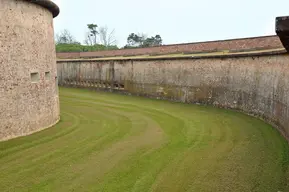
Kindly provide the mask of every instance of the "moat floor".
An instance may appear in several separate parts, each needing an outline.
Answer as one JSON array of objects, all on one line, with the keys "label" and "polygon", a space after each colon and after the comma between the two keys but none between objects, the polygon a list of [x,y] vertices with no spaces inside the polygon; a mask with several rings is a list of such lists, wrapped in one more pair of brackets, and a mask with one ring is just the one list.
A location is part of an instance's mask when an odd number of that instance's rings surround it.
[{"label": "moat floor", "polygon": [[253,191],[266,192],[289,191],[288,184],[289,147],[286,142],[275,129],[259,120],[237,112],[229,111],[208,107],[154,100],[144,98],[96,92],[78,89],[60,88],[61,116],[61,121],[54,127],[32,135],[0,143],[0,191],[62,191],[138,192],[183,192],[187,191],[206,192],[245,192]]}]

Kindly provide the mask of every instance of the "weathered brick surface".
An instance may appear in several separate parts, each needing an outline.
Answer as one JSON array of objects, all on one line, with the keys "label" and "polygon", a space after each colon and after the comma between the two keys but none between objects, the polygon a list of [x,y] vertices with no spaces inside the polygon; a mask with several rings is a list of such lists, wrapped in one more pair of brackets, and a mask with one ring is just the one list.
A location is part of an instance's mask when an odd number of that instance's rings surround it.
[{"label": "weathered brick surface", "polygon": [[[0,140],[10,139],[19,136],[26,135],[50,126],[56,123],[59,118],[59,105],[57,79],[55,79],[57,73],[56,66],[55,48],[54,41],[53,20],[52,13],[48,10],[40,6],[27,1],[5,0],[0,0],[0,65],[1,69],[0,78]],[[30,75],[34,72],[38,72],[40,78],[38,82],[32,84]],[[50,72],[50,77],[45,80],[45,72]]]},{"label": "weathered brick surface", "polygon": [[57,53],[57,57],[66,59],[69,58],[76,58],[83,57],[81,58],[94,57],[99,57],[120,56],[143,55],[164,54],[181,53],[204,52],[208,52],[218,50],[229,50],[236,51],[252,49],[278,48],[283,47],[280,41],[278,36],[266,36],[260,37],[238,39],[219,41],[204,42],[196,43],[180,44],[160,46],[156,47],[145,48],[129,49],[114,50],[106,51],[88,52],[72,53]]},{"label": "weathered brick surface", "polygon": [[[285,54],[279,55],[255,56],[228,58],[183,59],[176,60],[174,59],[158,60],[112,61],[91,61],[73,62],[69,61],[63,62],[58,62],[58,72],[60,85],[66,86],[87,87],[95,89],[112,89],[129,93],[190,103],[200,103],[213,105],[221,107],[237,109],[249,114],[255,115],[274,125],[289,140],[289,64],[289,56]],[[125,89],[120,89],[123,85]]]}]

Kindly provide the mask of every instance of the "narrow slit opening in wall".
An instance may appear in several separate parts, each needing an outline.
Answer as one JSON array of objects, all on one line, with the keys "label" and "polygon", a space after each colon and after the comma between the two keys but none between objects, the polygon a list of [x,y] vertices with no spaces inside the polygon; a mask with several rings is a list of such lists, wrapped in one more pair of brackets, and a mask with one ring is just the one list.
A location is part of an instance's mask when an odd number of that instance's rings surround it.
[{"label": "narrow slit opening in wall", "polygon": [[45,72],[45,80],[50,80],[50,72]]},{"label": "narrow slit opening in wall", "polygon": [[39,73],[37,72],[32,73],[30,74],[31,78],[31,82],[38,82],[39,80]]},{"label": "narrow slit opening in wall", "polygon": [[117,84],[116,88],[122,90],[124,89],[124,85],[122,84]]}]

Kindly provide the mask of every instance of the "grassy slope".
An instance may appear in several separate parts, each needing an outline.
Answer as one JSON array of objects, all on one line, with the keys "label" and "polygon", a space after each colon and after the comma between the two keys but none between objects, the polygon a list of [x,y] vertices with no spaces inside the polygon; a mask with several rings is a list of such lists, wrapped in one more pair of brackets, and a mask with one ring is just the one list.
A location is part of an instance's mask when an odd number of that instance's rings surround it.
[{"label": "grassy slope", "polygon": [[236,112],[207,107],[152,100],[142,98],[94,92],[84,90],[61,88],[60,93],[62,116],[61,122],[54,127],[32,135],[0,143],[0,186],[1,192],[8,191],[116,191],[158,191],[162,192],[193,191],[232,191],[236,192],[253,191],[289,191],[286,187],[288,172],[289,149],[287,144],[277,131],[270,126],[261,121]]}]

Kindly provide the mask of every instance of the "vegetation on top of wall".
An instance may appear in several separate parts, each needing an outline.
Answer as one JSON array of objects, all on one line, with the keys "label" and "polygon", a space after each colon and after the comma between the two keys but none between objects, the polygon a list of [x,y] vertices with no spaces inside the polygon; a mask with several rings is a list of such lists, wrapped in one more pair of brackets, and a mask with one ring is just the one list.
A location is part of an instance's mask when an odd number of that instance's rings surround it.
[{"label": "vegetation on top of wall", "polygon": [[79,43],[76,43],[72,44],[56,44],[56,52],[83,52],[94,51],[111,50],[115,50],[119,48],[116,46],[107,46],[107,47],[103,45],[99,44],[90,46],[91,45],[83,45]]},{"label": "vegetation on top of wall", "polygon": [[85,41],[86,41],[85,45],[82,44],[75,39],[70,32],[66,29],[56,35],[56,41],[55,39],[56,45],[56,51],[59,52],[83,52],[92,51],[111,50],[118,49],[118,47],[117,46],[112,44],[110,39],[112,38],[110,36],[107,41],[105,35],[105,30],[107,30],[107,28],[102,28],[101,36],[104,43],[102,44],[97,42],[97,37],[98,31],[96,34],[95,25],[89,23],[88,27],[90,31]]},{"label": "vegetation on top of wall", "polygon": [[[94,51],[111,50],[115,50],[120,48],[116,45],[117,41],[114,35],[115,30],[114,29],[110,31],[107,26],[100,26],[99,28],[97,24],[91,23],[93,24],[87,24],[87,31],[85,35],[85,39],[83,44],[76,40],[70,32],[66,29],[56,35],[56,40],[55,38],[56,46],[56,52],[83,52]],[[140,34],[130,33],[127,39],[127,44],[123,47],[124,49],[131,48],[146,47],[150,47],[162,45],[163,40],[160,35],[156,35],[148,38],[145,34]]]},{"label": "vegetation on top of wall", "polygon": [[138,34],[132,33],[128,36],[127,41],[127,45],[123,47],[125,48],[129,48],[144,47],[149,47],[158,46],[162,45],[162,41],[163,41],[160,35],[156,35],[151,37],[146,37],[146,35],[144,34]]}]

